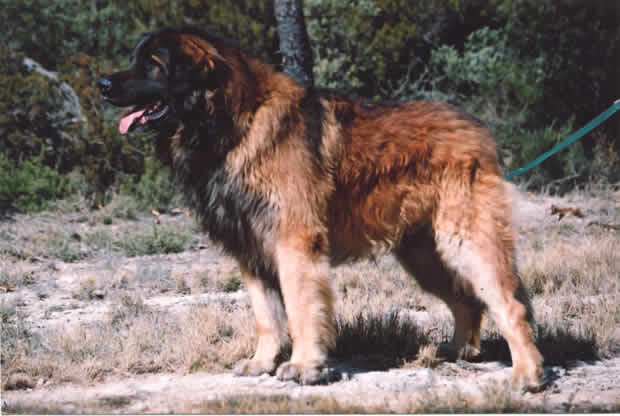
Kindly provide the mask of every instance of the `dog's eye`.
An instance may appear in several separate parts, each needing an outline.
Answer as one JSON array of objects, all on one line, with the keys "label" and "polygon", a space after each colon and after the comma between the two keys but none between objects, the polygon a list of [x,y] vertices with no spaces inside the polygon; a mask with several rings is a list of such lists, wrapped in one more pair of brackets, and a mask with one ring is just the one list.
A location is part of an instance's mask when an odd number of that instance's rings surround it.
[{"label": "dog's eye", "polygon": [[164,62],[160,59],[154,55],[143,61],[143,71],[147,78],[154,79],[161,79],[166,77],[168,73],[167,68]]},{"label": "dog's eye", "polygon": [[149,67],[146,69],[150,72],[154,72],[154,76],[155,75],[160,71],[167,75],[167,67],[163,60],[159,57],[156,55],[151,55],[151,56],[148,62],[149,62]]}]

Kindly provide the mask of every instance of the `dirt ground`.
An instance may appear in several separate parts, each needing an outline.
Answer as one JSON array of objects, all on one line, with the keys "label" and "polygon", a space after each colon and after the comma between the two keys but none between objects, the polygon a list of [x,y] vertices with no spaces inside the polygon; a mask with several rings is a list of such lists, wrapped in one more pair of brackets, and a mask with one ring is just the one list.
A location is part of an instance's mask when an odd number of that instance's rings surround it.
[{"label": "dirt ground", "polygon": [[[192,218],[183,212],[155,217],[139,213],[132,219],[111,211],[89,213],[73,206],[34,215],[17,215],[0,219],[0,300],[2,307],[2,412],[104,413],[237,412],[382,412],[533,411],[564,412],[620,411],[620,318],[619,314],[620,246],[620,193],[611,189],[603,192],[585,191],[558,198],[515,191],[515,214],[518,220],[519,263],[526,282],[533,290],[537,320],[558,331],[548,334],[544,350],[548,387],[540,393],[513,392],[506,383],[511,368],[504,351],[479,362],[434,362],[426,366],[414,356],[399,356],[384,365],[368,365],[361,346],[359,354],[330,360],[330,384],[315,386],[302,386],[267,375],[255,378],[232,376],[230,366],[252,352],[254,332],[247,296],[240,283],[237,266],[197,230]],[[424,337],[420,344],[439,342],[450,336],[452,321],[447,309],[408,281],[393,258],[347,266],[334,270],[334,286],[341,295],[337,306],[345,322],[358,312],[383,311],[413,322]],[[161,247],[174,246],[177,236],[182,246],[178,253],[147,254],[154,238]],[[486,323],[485,337],[493,339],[493,323]],[[560,220],[557,208],[571,208]],[[131,237],[137,234],[151,238],[150,243]],[[349,349],[366,342],[358,337]]]}]

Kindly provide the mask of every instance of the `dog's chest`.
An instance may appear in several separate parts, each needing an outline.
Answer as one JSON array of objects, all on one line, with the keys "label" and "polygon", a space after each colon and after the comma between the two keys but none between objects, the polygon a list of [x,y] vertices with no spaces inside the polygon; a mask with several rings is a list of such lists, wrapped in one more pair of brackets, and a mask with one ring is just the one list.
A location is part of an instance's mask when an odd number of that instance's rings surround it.
[{"label": "dog's chest", "polygon": [[274,237],[277,225],[277,208],[272,204],[240,183],[238,179],[232,177],[223,169],[218,169],[209,174],[207,178],[190,185],[193,189],[190,199],[196,210],[201,225],[213,240],[220,243],[230,253],[256,272],[263,274],[271,269]]}]

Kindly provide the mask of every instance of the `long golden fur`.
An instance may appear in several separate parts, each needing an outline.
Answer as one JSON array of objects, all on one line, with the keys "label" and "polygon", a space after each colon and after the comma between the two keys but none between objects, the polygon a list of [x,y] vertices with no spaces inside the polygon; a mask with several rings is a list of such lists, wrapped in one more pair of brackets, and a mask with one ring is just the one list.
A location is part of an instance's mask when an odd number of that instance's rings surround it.
[{"label": "long golden fur", "polygon": [[[157,149],[163,160],[170,165],[206,231],[238,260],[257,321],[258,345],[253,358],[239,362],[234,371],[242,376],[276,372],[277,377],[308,383],[319,382],[328,351],[335,341],[333,297],[329,281],[329,266],[379,253],[393,252],[404,267],[428,291],[445,301],[454,314],[455,332],[449,351],[456,357],[466,351],[479,352],[481,316],[488,309],[509,345],[513,361],[515,381],[536,388],[542,380],[542,358],[533,342],[530,307],[515,269],[514,240],[507,190],[497,161],[494,137],[482,125],[448,104],[435,102],[413,102],[393,104],[368,104],[327,92],[308,89],[219,38],[189,29],[167,29],[145,35],[137,45],[130,68],[100,81],[104,97],[116,105],[144,107],[121,123],[122,132],[135,126],[159,130]],[[293,347],[292,357],[276,369],[278,353],[291,336]]]}]

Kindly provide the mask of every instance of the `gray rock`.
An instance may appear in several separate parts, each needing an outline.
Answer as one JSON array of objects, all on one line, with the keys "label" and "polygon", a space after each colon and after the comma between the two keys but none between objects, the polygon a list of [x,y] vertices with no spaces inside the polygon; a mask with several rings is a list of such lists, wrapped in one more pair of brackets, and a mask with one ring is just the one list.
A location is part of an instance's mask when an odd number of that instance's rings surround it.
[{"label": "gray rock", "polygon": [[[65,82],[61,82],[58,91],[61,105],[54,111],[47,114],[52,126],[59,129],[69,124],[84,123],[86,126],[87,120],[82,112],[78,96],[70,85]],[[30,58],[23,58],[23,64],[29,71],[38,73],[55,81],[59,80],[56,72],[50,71],[45,69],[37,62]],[[63,139],[73,139],[65,133]]]}]

